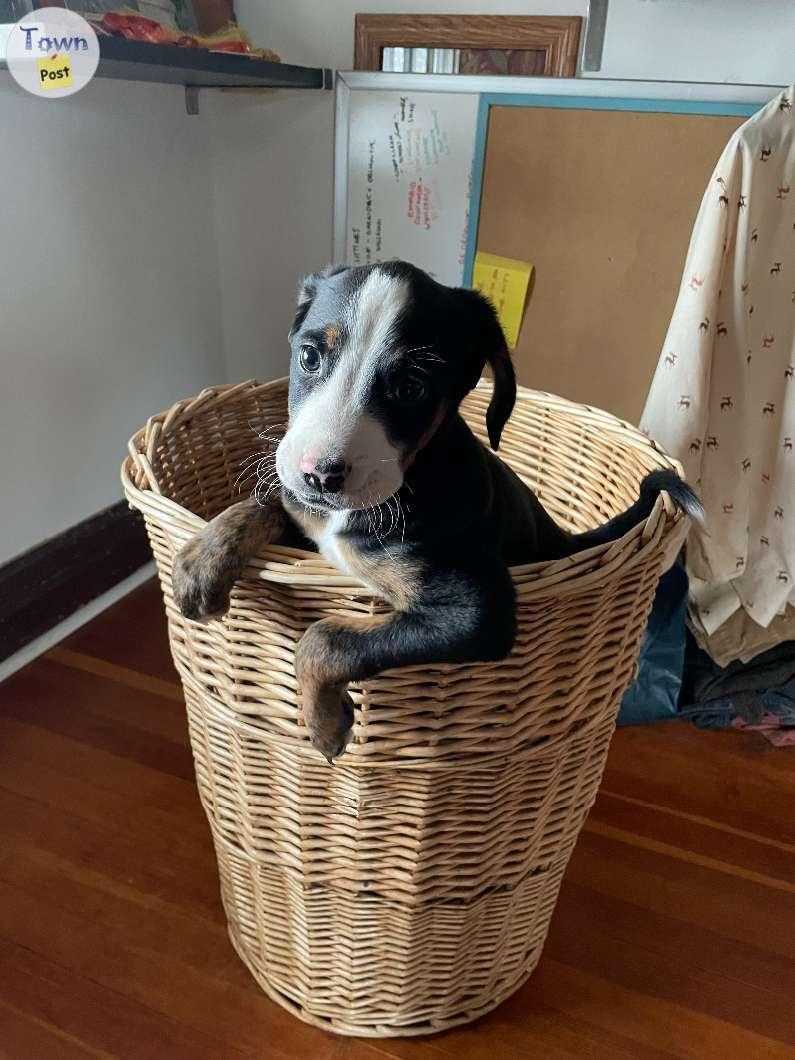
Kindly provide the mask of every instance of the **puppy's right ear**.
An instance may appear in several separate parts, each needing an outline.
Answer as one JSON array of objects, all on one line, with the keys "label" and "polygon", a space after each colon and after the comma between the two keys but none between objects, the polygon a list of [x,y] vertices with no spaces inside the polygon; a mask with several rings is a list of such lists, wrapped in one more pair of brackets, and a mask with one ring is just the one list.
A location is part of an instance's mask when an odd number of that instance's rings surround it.
[{"label": "puppy's right ear", "polygon": [[318,288],[323,280],[336,275],[347,270],[349,266],[343,265],[333,265],[327,267],[318,273],[305,276],[300,285],[295,316],[288,336],[292,338],[301,326],[317,293]]}]

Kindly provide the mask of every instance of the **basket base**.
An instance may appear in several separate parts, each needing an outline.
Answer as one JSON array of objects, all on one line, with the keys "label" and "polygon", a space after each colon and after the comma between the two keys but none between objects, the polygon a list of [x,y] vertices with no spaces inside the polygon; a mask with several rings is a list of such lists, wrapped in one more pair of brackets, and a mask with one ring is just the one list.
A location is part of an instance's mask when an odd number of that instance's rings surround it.
[{"label": "basket base", "polygon": [[258,971],[250,959],[244,946],[237,937],[232,924],[228,922],[228,934],[234,950],[268,998],[307,1024],[340,1036],[376,1038],[425,1036],[442,1032],[474,1021],[494,1010],[520,988],[530,977],[540,959],[544,940],[540,943],[518,976],[487,1002],[467,1009],[458,1016],[442,1020],[428,1020],[410,1023],[348,1023],[343,1020],[317,1016],[279,990]]}]

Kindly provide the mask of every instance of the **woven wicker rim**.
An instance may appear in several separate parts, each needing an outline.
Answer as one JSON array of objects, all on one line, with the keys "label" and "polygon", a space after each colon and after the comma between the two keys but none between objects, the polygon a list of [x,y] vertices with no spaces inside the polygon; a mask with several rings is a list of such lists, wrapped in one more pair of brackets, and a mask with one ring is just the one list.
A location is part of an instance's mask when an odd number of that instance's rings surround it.
[{"label": "woven wicker rim", "polygon": [[[162,518],[172,530],[176,550],[206,524],[205,520],[162,494],[152,467],[160,437],[199,414],[207,404],[219,405],[251,397],[251,391],[275,394],[286,391],[288,379],[282,378],[262,385],[253,379],[237,384],[207,388],[194,398],[180,401],[164,412],[154,416],[129,440],[129,454],[121,468],[122,481],[128,497],[140,511]],[[619,539],[556,561],[530,563],[510,568],[518,596],[522,597],[578,593],[595,583],[603,584],[613,578],[624,578],[631,567],[643,562],[673,524],[682,522],[684,518],[665,495],[661,495],[648,518]],[[352,598],[371,597],[372,591],[355,579],[341,573],[318,554],[274,545],[250,562],[244,575],[272,582],[300,585],[323,591],[343,592]],[[623,447],[631,446],[650,470],[667,466],[682,475],[681,465],[633,426],[600,409],[577,404],[555,395],[518,387],[519,396],[599,432],[617,434]],[[469,406],[485,412],[492,389],[490,381],[482,379],[467,400]],[[474,430],[485,441],[485,430]],[[522,416],[522,409],[517,406],[514,416]]]}]

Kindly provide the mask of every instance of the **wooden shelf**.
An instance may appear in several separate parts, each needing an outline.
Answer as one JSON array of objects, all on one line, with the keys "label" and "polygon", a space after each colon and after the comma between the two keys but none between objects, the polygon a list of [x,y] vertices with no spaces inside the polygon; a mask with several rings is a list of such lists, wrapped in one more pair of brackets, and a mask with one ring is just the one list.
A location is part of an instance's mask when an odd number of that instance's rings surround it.
[{"label": "wooden shelf", "polygon": [[313,89],[331,88],[332,83],[331,71],[322,68],[306,67],[268,61],[237,54],[211,51],[203,49],[132,41],[119,37],[100,36],[100,60],[96,76],[115,79],[184,85],[194,88],[290,88]]}]

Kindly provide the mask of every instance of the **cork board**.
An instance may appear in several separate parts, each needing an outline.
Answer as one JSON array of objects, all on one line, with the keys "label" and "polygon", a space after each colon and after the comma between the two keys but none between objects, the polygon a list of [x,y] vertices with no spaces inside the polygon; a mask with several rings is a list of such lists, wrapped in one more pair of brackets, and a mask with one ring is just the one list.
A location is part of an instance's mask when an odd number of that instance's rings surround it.
[{"label": "cork board", "polygon": [[721,151],[744,117],[494,105],[490,108],[476,249],[528,261],[536,267],[535,280],[514,356],[520,383],[606,409],[633,422],[638,422],[676,299],[692,227],[705,188]]}]

